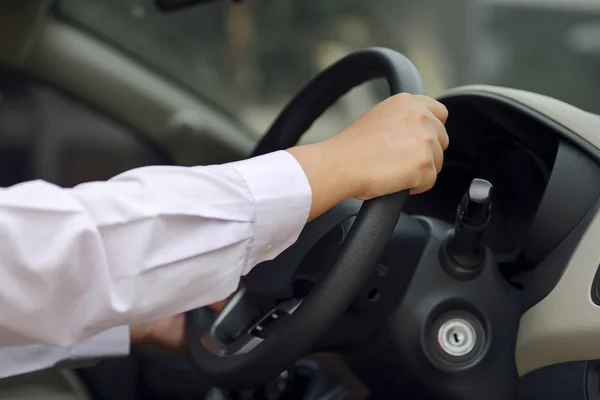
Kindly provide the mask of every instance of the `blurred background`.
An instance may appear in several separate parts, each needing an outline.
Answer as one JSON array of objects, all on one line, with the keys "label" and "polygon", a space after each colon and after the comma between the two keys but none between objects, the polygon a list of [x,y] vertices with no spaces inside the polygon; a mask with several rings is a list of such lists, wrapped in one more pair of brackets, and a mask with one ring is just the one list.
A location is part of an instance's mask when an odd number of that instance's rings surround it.
[{"label": "blurred background", "polygon": [[[122,114],[123,121],[115,121],[78,97],[80,71],[64,75],[62,84],[70,84],[75,96],[0,64],[0,186],[6,186],[38,177],[67,187],[90,180],[105,180],[127,169],[145,165],[171,163],[201,165],[244,157],[286,104],[314,75],[351,51],[371,46],[386,46],[402,52],[417,65],[430,96],[438,96],[452,87],[471,84],[492,84],[528,90],[552,96],[589,111],[600,114],[600,0],[274,0],[214,1],[165,14],[159,11],[154,0],[51,0],[51,16],[101,45],[135,61],[136,68],[146,69],[207,105],[164,126],[164,122],[142,113],[142,133],[157,145],[150,149],[127,125],[134,116]],[[306,143],[334,135],[388,94],[384,82],[376,82],[358,87],[324,114],[303,138]],[[224,146],[216,147],[214,138],[221,135],[244,145],[243,152],[223,154]],[[217,114],[241,128],[238,133],[224,128],[222,122],[214,123]],[[113,98],[138,95],[112,89]],[[188,124],[186,118],[202,122],[200,130]],[[204,125],[221,127],[207,132]],[[82,57],[95,57],[94,53],[82,52]],[[35,67],[41,73],[46,69],[43,64]]]},{"label": "blurred background", "polygon": [[[600,102],[597,98],[600,88],[600,0],[248,0],[241,4],[221,1],[183,9],[171,14],[161,14],[150,0],[60,0],[57,11],[64,17],[119,47],[160,72],[239,118],[258,136],[265,131],[276,115],[297,91],[319,71],[350,51],[368,46],[384,46],[399,50],[415,63],[423,76],[429,96],[436,96],[455,86],[478,83],[508,86],[547,94],[593,112],[600,112]],[[323,117],[311,130],[307,142],[324,137],[340,130],[386,94],[384,85],[372,84],[357,89]]]}]

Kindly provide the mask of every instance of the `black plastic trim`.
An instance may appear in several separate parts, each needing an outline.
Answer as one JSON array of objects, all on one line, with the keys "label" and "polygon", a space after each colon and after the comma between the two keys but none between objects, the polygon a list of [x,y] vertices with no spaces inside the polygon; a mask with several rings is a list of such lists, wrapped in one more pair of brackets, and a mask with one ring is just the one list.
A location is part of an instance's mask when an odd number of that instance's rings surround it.
[{"label": "black plastic trim", "polygon": [[[589,361],[585,363],[585,400],[600,400],[600,361]],[[572,396],[568,399],[575,399]]]},{"label": "black plastic trim", "polygon": [[531,271],[525,274],[519,280],[526,289],[523,296],[523,310],[525,311],[541,301],[551,292],[560,280],[573,254],[587,230],[600,210],[600,201],[597,201],[593,207],[576,227],[554,250]]},{"label": "black plastic trim", "polygon": [[537,263],[554,250],[579,224],[600,196],[600,166],[588,157],[582,157],[581,152],[572,145],[564,141],[560,142],[552,172],[543,197],[533,222],[526,242],[524,246],[526,259],[532,263]]},{"label": "black plastic trim", "polygon": [[452,94],[440,97],[439,100],[446,105],[450,102],[458,100],[471,99],[478,100],[485,99],[495,101],[510,106],[519,111],[531,117],[540,123],[550,128],[554,132],[558,133],[566,139],[582,149],[597,162],[600,163],[600,150],[564,126],[532,109],[510,98],[491,93],[476,91],[466,92],[458,94]]},{"label": "black plastic trim", "polygon": [[596,273],[593,280],[591,288],[591,296],[592,300],[596,305],[600,306],[600,264]]},{"label": "black plastic trim", "polygon": [[533,371],[520,379],[518,400],[600,400],[598,397],[586,397],[586,390],[588,371],[588,362],[573,362],[554,365]]},{"label": "black plastic trim", "polygon": [[155,4],[158,9],[162,12],[166,13],[176,11],[185,8],[202,4],[203,3],[211,2],[214,0],[155,0]]}]

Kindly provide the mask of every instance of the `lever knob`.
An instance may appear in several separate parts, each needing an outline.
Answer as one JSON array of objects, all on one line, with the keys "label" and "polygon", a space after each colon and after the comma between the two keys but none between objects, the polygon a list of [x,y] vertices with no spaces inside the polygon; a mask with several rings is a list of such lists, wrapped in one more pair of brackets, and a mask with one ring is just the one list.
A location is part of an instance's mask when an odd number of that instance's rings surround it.
[{"label": "lever knob", "polygon": [[474,179],[471,183],[461,202],[458,207],[454,229],[447,238],[444,248],[445,255],[449,265],[454,273],[465,277],[476,276],[485,258],[485,250],[482,245],[482,239],[491,218],[493,185],[489,181],[482,179]]},{"label": "lever knob", "polygon": [[492,193],[493,187],[489,181],[482,179],[474,179],[471,183],[467,192],[464,197],[460,207],[458,217],[464,223],[471,226],[477,226],[487,224],[491,216]]}]

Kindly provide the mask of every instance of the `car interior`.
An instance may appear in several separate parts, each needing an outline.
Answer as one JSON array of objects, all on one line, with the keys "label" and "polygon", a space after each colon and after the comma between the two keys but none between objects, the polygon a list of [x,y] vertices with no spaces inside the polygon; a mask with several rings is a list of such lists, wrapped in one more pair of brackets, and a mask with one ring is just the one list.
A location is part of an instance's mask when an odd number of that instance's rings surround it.
[{"label": "car interior", "polygon": [[[410,198],[405,192],[367,202],[347,201],[306,226],[298,242],[274,260],[262,264],[242,280],[242,286],[218,318],[206,309],[191,310],[186,316],[188,348],[182,355],[148,347],[134,347],[128,358],[105,360],[74,370],[52,370],[0,382],[0,398],[46,398],[43,391],[76,385],[79,392],[74,398],[99,400],[222,399],[454,399],[459,400],[600,399],[600,295],[597,272],[600,254],[596,235],[600,235],[600,116],[550,98],[523,91],[487,86],[464,86],[438,96],[451,112],[446,128],[452,141],[434,189]],[[0,2],[0,97],[0,183],[4,187],[39,178],[66,187],[109,178],[129,169],[149,165],[207,165],[232,161],[294,145],[312,124],[348,91],[375,78],[386,82],[390,93],[424,93],[419,72],[408,58],[391,49],[369,48],[349,53],[299,89],[259,141],[242,121],[102,39],[60,17],[53,0]],[[208,331],[218,350],[211,349],[198,339]],[[161,2],[165,9],[178,2]]]}]

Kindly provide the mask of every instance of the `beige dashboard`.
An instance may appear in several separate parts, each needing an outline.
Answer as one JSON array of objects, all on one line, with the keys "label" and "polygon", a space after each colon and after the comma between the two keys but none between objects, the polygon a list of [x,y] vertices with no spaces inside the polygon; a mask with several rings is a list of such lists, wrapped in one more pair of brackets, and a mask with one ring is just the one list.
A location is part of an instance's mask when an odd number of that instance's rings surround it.
[{"label": "beige dashboard", "polygon": [[[527,311],[521,318],[515,357],[518,373],[522,376],[534,370],[547,366],[573,361],[600,359],[600,307],[593,302],[591,296],[593,280],[600,263],[600,215],[596,215],[576,249],[558,283],[546,297]],[[549,97],[518,90],[489,86],[468,86],[451,90],[448,95],[468,94],[498,96],[518,103],[535,110],[573,132],[579,137],[595,147],[600,149],[600,117]]]}]

